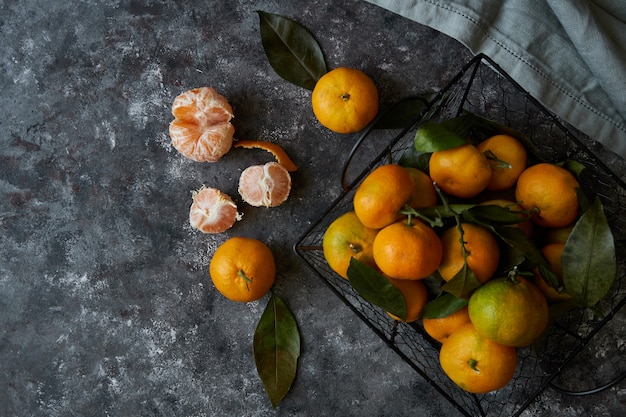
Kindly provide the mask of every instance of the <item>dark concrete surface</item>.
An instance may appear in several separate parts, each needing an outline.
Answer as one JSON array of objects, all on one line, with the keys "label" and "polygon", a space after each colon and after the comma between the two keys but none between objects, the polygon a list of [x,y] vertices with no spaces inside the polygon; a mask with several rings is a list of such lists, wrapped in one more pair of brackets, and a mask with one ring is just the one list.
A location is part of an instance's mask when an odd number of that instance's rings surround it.
[{"label": "dark concrete surface", "polygon": [[[310,92],[280,79],[269,65],[260,42],[257,9],[293,17],[312,30],[323,48],[329,67],[354,66],[371,75],[379,87],[383,107],[403,96],[441,89],[471,56],[463,46],[448,37],[359,0],[276,1],[86,1],[0,0],[0,355],[0,416],[446,416],[460,414],[391,350],[306,268],[291,250],[296,240],[340,193],[340,168],[356,137],[335,135],[317,124],[310,108]],[[215,292],[206,268],[217,244],[234,235],[252,236],[266,241],[277,256],[278,274],[274,290],[291,308],[299,323],[303,346],[297,377],[290,393],[277,410],[272,410],[256,372],[251,349],[253,331],[268,298],[248,304],[232,303]],[[236,138],[268,140],[281,144],[301,168],[293,176],[293,191],[288,201],[278,208],[263,209],[246,206],[235,191],[240,170],[272,159],[264,151],[233,150],[216,164],[200,164],[184,159],[172,148],[168,134],[171,101],[184,90],[206,85],[215,87],[231,101],[235,114]],[[244,219],[223,235],[204,235],[191,229],[187,219],[192,191],[205,184],[217,187],[237,199]],[[625,406],[626,389],[624,383],[585,399],[545,392],[524,415],[615,416]],[[624,353],[623,317],[601,347],[588,347],[593,358]]]}]

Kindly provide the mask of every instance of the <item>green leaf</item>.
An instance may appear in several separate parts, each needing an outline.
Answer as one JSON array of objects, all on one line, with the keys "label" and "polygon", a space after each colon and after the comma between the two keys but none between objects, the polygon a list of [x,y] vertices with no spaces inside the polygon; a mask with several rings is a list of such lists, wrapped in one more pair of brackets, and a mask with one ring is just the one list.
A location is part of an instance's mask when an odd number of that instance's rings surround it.
[{"label": "green leaf", "polygon": [[472,292],[481,285],[472,270],[465,264],[458,273],[442,286],[442,290],[443,290],[459,298],[468,299]]},{"label": "green leaf", "polygon": [[401,291],[396,287],[384,276],[371,267],[352,257],[347,273],[350,284],[363,299],[402,319],[406,319],[406,303]]},{"label": "green leaf", "polygon": [[515,212],[505,207],[494,205],[476,205],[462,212],[461,215],[465,221],[477,223],[481,224],[498,225],[506,226],[520,223],[528,219],[531,216],[525,217],[520,217],[520,211]]},{"label": "green leaf", "polygon": [[415,119],[423,112],[432,96],[432,94],[422,96],[410,97],[399,102],[387,111],[376,123],[374,127],[376,129],[399,129],[407,127],[411,123],[415,122]]},{"label": "green leaf", "polygon": [[328,71],[321,48],[311,33],[297,22],[282,16],[261,11],[257,11],[260,18],[260,33],[263,46],[270,64],[279,76],[296,85],[312,91],[318,79]]},{"label": "green leaf", "polygon": [[441,124],[433,122],[426,122],[418,128],[415,136],[414,143],[415,149],[420,152],[429,153],[448,149],[456,147],[466,143],[464,137],[458,135],[454,132]]},{"label": "green leaf", "polygon": [[493,226],[483,222],[482,225],[490,229],[502,240],[516,250],[522,253],[527,260],[533,265],[537,265],[542,273],[542,276],[547,283],[555,288],[559,287],[558,279],[545,258],[537,247],[519,228],[507,226]]},{"label": "green leaf", "polygon": [[258,323],[253,340],[254,357],[258,374],[273,406],[275,409],[288,392],[295,377],[297,368],[297,361],[300,354],[300,337],[296,321],[290,310],[281,299],[273,293]]},{"label": "green leaf", "polygon": [[600,201],[598,197],[576,223],[565,245],[562,257],[563,273],[563,282],[568,294],[572,295],[579,305],[587,307],[593,306],[607,294],[617,276],[617,266],[614,239]]},{"label": "green leaf", "polygon": [[466,299],[460,298],[450,293],[446,293],[427,303],[424,307],[421,314],[423,318],[439,318],[446,317],[467,305],[468,301]]},{"label": "green leaf", "polygon": [[427,173],[428,166],[431,154],[418,151],[413,147],[408,147],[403,153],[399,159],[398,164],[405,167],[411,167],[416,168],[422,171]]}]

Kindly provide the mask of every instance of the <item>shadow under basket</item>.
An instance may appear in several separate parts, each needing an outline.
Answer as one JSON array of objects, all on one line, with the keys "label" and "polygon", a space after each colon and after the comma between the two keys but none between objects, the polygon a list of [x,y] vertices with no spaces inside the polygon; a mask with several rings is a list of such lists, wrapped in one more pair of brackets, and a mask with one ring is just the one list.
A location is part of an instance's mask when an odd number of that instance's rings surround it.
[{"label": "shadow under basket", "polygon": [[[295,252],[329,287],[342,300],[393,350],[457,409],[466,416],[520,416],[557,378],[600,330],[615,317],[626,302],[625,253],[624,247],[626,226],[626,185],[581,140],[582,135],[550,112],[526,92],[491,60],[483,55],[478,55],[464,66],[452,81],[427,104],[413,122],[401,129],[371,129],[376,120],[361,135],[347,161],[342,180],[344,192],[294,245]],[[352,199],[359,182],[375,167],[390,162],[398,162],[406,150],[412,146],[417,128],[427,121],[443,121],[460,115],[465,110],[525,133],[544,159],[553,162],[577,160],[586,166],[580,179],[581,188],[589,196],[597,195],[601,201],[615,239],[617,260],[617,277],[610,291],[596,307],[603,315],[594,314],[590,309],[578,309],[565,314],[551,326],[538,351],[531,347],[518,348],[518,364],[514,378],[502,389],[486,394],[477,395],[468,393],[457,386],[443,373],[438,360],[440,344],[429,337],[424,331],[420,321],[413,323],[397,323],[381,309],[363,300],[347,281],[332,271],[325,260],[322,249],[323,235],[329,224],[340,215],[352,209]],[[347,181],[348,167],[362,166],[352,182]],[[367,154],[359,159],[355,153],[365,138],[359,152]],[[614,372],[625,372],[616,365]],[[616,364],[623,363],[616,357]]]}]

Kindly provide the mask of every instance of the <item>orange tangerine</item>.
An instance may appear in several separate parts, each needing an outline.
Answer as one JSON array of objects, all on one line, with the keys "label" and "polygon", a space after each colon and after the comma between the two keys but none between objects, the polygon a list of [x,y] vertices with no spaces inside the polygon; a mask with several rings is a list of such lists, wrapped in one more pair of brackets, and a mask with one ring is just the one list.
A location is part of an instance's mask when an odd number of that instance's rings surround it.
[{"label": "orange tangerine", "polygon": [[244,237],[232,237],[220,245],[215,252],[210,262],[209,272],[216,289],[223,295],[232,301],[247,302],[258,300],[269,291],[275,280],[276,268],[274,256],[268,246],[256,239]]},{"label": "orange tangerine", "polygon": [[481,336],[470,321],[457,329],[445,340],[441,348],[439,357],[441,366],[447,376],[461,388],[472,393],[482,394],[502,388],[514,377],[517,361],[517,353],[515,348],[502,345]]},{"label": "orange tangerine", "polygon": [[470,321],[467,306],[466,306],[444,317],[432,318],[423,318],[422,322],[425,331],[436,340],[442,343],[458,328],[464,324]]},{"label": "orange tangerine", "polygon": [[375,263],[384,274],[394,279],[423,279],[435,272],[441,260],[442,254],[442,248],[440,239],[431,227],[419,221],[413,221],[410,226],[406,220],[401,220],[381,229],[376,236],[373,243],[373,252]]},{"label": "orange tangerine", "polygon": [[532,220],[536,224],[543,227],[556,228],[567,226],[575,220],[579,211],[579,205],[576,189],[580,187],[578,182],[571,172],[557,165],[548,163],[541,163],[529,167],[520,174],[515,191],[516,200],[526,209],[531,211]]},{"label": "orange tangerine", "polygon": [[386,164],[378,167],[367,175],[357,189],[353,198],[354,211],[364,225],[369,228],[380,229],[400,219],[402,216],[399,212],[412,198],[415,188],[415,184],[408,170],[398,164]]},{"label": "orange tangerine", "polygon": [[402,292],[406,307],[406,317],[404,320],[390,313],[387,313],[395,320],[409,322],[413,322],[418,319],[424,306],[428,301],[428,291],[422,280],[401,280],[390,278],[387,279]]},{"label": "orange tangerine", "polygon": [[461,198],[469,198],[477,195],[486,188],[491,178],[492,172],[488,159],[473,145],[469,144],[464,144],[460,146],[445,150],[433,152],[429,162],[429,171],[430,177],[439,187],[444,193]]},{"label": "orange tangerine", "polygon": [[464,259],[460,232],[457,226],[453,226],[445,230],[441,236],[441,240],[443,251],[443,255],[442,260],[438,268],[440,274],[445,281],[451,280],[463,267],[465,263],[472,270],[478,281],[483,283],[490,279],[496,271],[499,263],[500,251],[497,241],[493,234],[484,227],[471,223],[462,223],[461,227],[463,231],[463,244],[467,255]]},{"label": "orange tangerine", "polygon": [[486,190],[496,191],[505,190],[513,187],[522,171],[526,168],[527,160],[527,154],[526,150],[520,141],[509,135],[502,134],[493,136],[478,144],[476,148],[486,156],[492,169],[492,173],[490,181],[487,185]]}]

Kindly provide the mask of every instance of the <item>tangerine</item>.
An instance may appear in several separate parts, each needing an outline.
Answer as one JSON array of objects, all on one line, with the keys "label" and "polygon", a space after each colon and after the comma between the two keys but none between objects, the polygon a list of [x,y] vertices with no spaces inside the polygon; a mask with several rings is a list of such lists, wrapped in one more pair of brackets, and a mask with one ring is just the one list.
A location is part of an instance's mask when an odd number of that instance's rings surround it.
[{"label": "tangerine", "polygon": [[569,225],[576,219],[579,209],[578,197],[576,191],[580,186],[573,174],[566,169],[554,164],[546,163],[539,163],[524,170],[519,177],[515,191],[516,200],[526,209],[531,211],[531,218],[534,223],[542,227],[557,228]]},{"label": "tangerine", "polygon": [[477,145],[477,149],[487,157],[492,170],[491,178],[486,188],[487,190],[496,191],[506,190],[514,186],[521,172],[526,168],[527,162],[527,154],[526,150],[520,141],[513,137],[505,134],[501,134],[490,137]]},{"label": "tangerine", "polygon": [[232,108],[225,97],[218,93],[213,87],[201,87],[184,92],[176,97],[172,105],[172,112],[174,119],[169,126],[169,132],[174,148],[187,158],[199,162],[215,162],[230,150],[233,140],[234,128],[230,121],[234,116]]},{"label": "tangerine", "polygon": [[410,206],[415,209],[430,207],[436,205],[438,197],[437,192],[430,177],[422,171],[416,168],[408,167],[404,168],[408,170],[415,184],[414,192],[409,203]]},{"label": "tangerine", "polygon": [[440,239],[432,228],[419,221],[414,221],[409,225],[406,220],[400,220],[380,230],[373,241],[373,254],[376,265],[386,275],[392,278],[412,280],[425,278],[436,271],[442,257],[442,247]]},{"label": "tangerine", "polygon": [[[552,243],[544,246],[540,249],[541,252],[547,261],[550,268],[555,274],[559,284],[562,288],[563,284],[562,269],[562,256],[565,244],[563,243]],[[544,295],[549,304],[571,299],[571,295],[568,294],[560,289],[556,289],[545,281],[538,268],[535,268],[534,273],[534,283]]]},{"label": "tangerine", "polygon": [[490,181],[492,172],[489,162],[485,156],[473,145],[468,143],[452,148],[433,152],[429,162],[429,171],[430,177],[439,187],[444,192],[452,196],[463,198],[470,198],[477,195],[486,188]]},{"label": "tangerine", "polygon": [[473,292],[469,299],[468,310],[471,321],[481,336],[506,346],[519,347],[530,345],[545,329],[548,322],[548,307],[545,297],[537,287],[521,276],[515,277],[506,277],[494,279],[482,285]]},{"label": "tangerine", "polygon": [[459,327],[443,343],[439,355],[440,365],[448,377],[461,388],[472,393],[481,394],[493,391],[504,387],[514,376],[517,363],[517,353],[515,348],[499,344],[480,335],[472,323],[468,322]]},{"label": "tangerine", "polygon": [[373,242],[378,230],[365,227],[360,221],[353,211],[349,211],[336,218],[327,228],[324,234],[322,243],[323,253],[325,258],[331,269],[344,278],[347,278],[347,272],[350,262],[353,257],[360,261],[373,267],[375,266],[373,255]]},{"label": "tangerine", "polygon": [[241,215],[238,213],[236,203],[226,194],[215,188],[209,188],[204,186],[192,194],[193,201],[191,205],[189,216],[190,225],[204,233],[220,233],[225,231],[232,227],[236,221],[241,219]]},{"label": "tangerine", "polygon": [[465,306],[446,316],[435,318],[423,318],[422,322],[425,332],[436,340],[442,343],[458,328],[464,324],[470,321],[467,306]]},{"label": "tangerine", "polygon": [[388,278],[393,285],[401,291],[406,305],[406,317],[403,319],[389,312],[388,313],[394,320],[408,322],[415,322],[419,317],[425,304],[428,302],[428,291],[422,280],[403,280]]},{"label": "tangerine", "polygon": [[256,239],[238,236],[228,239],[217,248],[210,262],[209,270],[211,278],[217,290],[228,299],[239,302],[248,302],[260,299],[269,291],[275,280],[276,266],[273,254],[266,244]]},{"label": "tangerine", "polygon": [[483,283],[490,279],[497,270],[500,256],[500,250],[496,238],[490,231],[483,227],[472,223],[461,223],[462,236],[458,226],[453,226],[445,230],[441,236],[441,240],[443,251],[442,259],[438,269],[441,276],[445,281],[449,281],[464,267],[465,262],[472,271],[479,282]]},{"label": "tangerine", "polygon": [[256,207],[264,206],[267,207],[275,207],[283,203],[288,198],[291,188],[291,176],[285,167],[277,162],[269,162],[263,165],[254,165],[247,168],[241,173],[239,181],[238,190],[243,200],[249,204]]},{"label": "tangerine", "polygon": [[415,184],[408,170],[398,164],[386,164],[378,167],[367,175],[357,189],[353,198],[354,211],[364,225],[369,228],[380,229],[402,218],[400,211],[412,198],[415,188]]},{"label": "tangerine", "polygon": [[317,81],[312,93],[312,106],[314,114],[319,122],[324,126],[337,133],[353,133],[361,130],[373,120],[378,111],[378,91],[372,79],[358,69],[344,67],[340,67],[326,73]]}]

